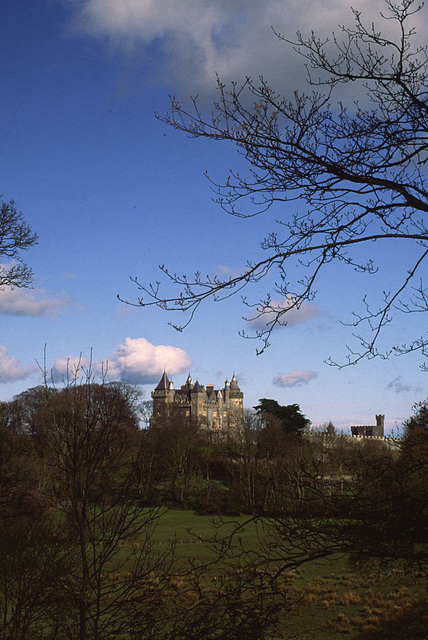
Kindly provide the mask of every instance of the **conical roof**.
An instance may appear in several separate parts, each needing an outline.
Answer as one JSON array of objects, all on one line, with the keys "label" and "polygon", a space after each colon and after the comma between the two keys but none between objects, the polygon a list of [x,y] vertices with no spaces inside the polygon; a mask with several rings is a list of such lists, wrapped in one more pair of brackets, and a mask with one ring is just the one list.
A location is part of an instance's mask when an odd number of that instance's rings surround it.
[{"label": "conical roof", "polygon": [[235,374],[233,374],[230,385],[230,388],[235,390],[239,390],[239,387]]},{"label": "conical roof", "polygon": [[168,390],[170,385],[170,382],[167,375],[166,376],[166,372],[164,372],[156,388],[155,387],[155,391]]}]

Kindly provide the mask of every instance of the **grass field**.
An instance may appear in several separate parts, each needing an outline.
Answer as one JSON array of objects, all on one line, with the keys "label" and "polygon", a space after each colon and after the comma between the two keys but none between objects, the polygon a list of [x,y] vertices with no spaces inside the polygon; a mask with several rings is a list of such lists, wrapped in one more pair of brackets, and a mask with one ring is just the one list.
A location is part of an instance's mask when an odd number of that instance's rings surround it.
[{"label": "grass field", "polygon": [[[302,640],[329,640],[342,637],[357,638],[361,632],[374,631],[383,625],[385,620],[397,619],[419,598],[425,596],[425,577],[414,573],[393,568],[382,571],[351,571],[346,556],[335,556],[307,564],[287,574],[287,588],[294,605],[284,613],[284,627],[289,638],[297,636]],[[215,531],[215,518],[198,515],[189,511],[167,510],[160,517],[153,539],[155,548],[163,549],[175,542],[177,562],[194,561],[204,563],[214,559],[213,551],[201,539],[209,539]],[[255,525],[251,523],[242,529],[239,535],[244,549],[257,551],[261,545]],[[246,518],[226,518],[221,531],[226,531],[237,524],[244,525]]]}]

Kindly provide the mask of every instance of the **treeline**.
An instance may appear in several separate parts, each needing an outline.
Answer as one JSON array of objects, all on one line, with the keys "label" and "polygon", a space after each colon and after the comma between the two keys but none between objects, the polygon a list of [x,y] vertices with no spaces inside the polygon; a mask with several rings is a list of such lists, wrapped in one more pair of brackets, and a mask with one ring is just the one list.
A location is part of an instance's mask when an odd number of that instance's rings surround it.
[{"label": "treeline", "polygon": [[[290,412],[261,401],[258,413],[246,412],[242,431],[224,439],[196,426],[171,420],[160,428],[140,429],[141,397],[136,389],[121,383],[95,384],[89,380],[82,384],[71,384],[60,390],[43,386],[23,392],[12,401],[0,404],[0,623],[2,640],[32,639],[195,639],[225,640],[282,637],[284,616],[291,606],[283,573],[313,559],[346,552],[354,562],[399,562],[426,572],[428,529],[428,406],[422,403],[408,423],[401,448],[396,451],[377,441],[357,444],[333,436],[313,437],[301,436],[306,423],[295,405],[300,427],[290,424]],[[155,546],[153,533],[167,506],[193,509],[200,513],[234,516],[243,514],[262,531],[259,548],[250,552],[239,545],[242,523],[207,542],[216,560],[209,563],[177,563],[173,543]],[[215,564],[216,586],[206,580]]]},{"label": "treeline", "polygon": [[379,442],[360,446],[333,437],[317,438],[302,437],[310,424],[296,404],[282,407],[274,400],[261,399],[254,411],[245,410],[243,426],[227,434],[214,432],[172,416],[164,425],[140,429],[142,399],[139,390],[132,386],[118,382],[110,384],[72,384],[60,390],[47,386],[33,388],[0,405],[1,455],[0,483],[3,488],[23,487],[39,492],[57,504],[69,499],[70,489],[77,490],[92,504],[109,504],[116,501],[130,500],[141,507],[168,506],[191,509],[208,514],[228,514],[273,515],[292,512],[308,503],[312,514],[321,507],[315,499],[319,488],[353,482],[375,456],[393,458],[393,453]]}]

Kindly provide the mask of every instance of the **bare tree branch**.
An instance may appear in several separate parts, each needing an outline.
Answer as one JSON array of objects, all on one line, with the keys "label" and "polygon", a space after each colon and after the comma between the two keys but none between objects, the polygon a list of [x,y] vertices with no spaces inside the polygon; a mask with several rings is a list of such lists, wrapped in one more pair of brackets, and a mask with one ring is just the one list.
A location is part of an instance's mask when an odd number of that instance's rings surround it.
[{"label": "bare tree branch", "polygon": [[[411,0],[403,0],[398,5],[386,0],[386,11],[381,17],[397,26],[395,38],[389,38],[373,25],[366,26],[359,12],[354,10],[354,27],[341,27],[341,34],[323,42],[313,33],[306,39],[299,33],[293,45],[302,56],[308,69],[311,93],[295,93],[289,99],[274,91],[262,77],[256,82],[249,78],[228,88],[218,79],[219,98],[209,116],[203,114],[195,97],[189,109],[173,96],[169,113],[157,116],[160,120],[192,137],[234,143],[249,165],[246,174],[231,171],[223,184],[212,183],[216,201],[222,209],[239,218],[261,215],[273,206],[280,211],[277,231],[269,232],[260,245],[268,257],[249,261],[238,277],[227,278],[178,275],[164,266],[160,266],[168,284],[178,287],[178,293],[163,293],[159,282],[147,285],[132,277],[142,295],[134,302],[123,301],[138,306],[157,306],[167,311],[187,312],[185,322],[171,325],[180,330],[188,325],[200,304],[209,298],[220,302],[275,272],[278,277],[275,287],[261,301],[248,303],[260,315],[269,314],[266,328],[255,334],[262,342],[261,354],[268,345],[273,328],[287,322],[287,312],[315,299],[318,276],[330,262],[368,274],[383,273],[373,257],[361,259],[361,250],[376,241],[388,242],[392,252],[403,246],[410,263],[400,278],[380,291],[378,302],[373,312],[367,302],[366,313],[355,313],[354,326],[365,325],[370,337],[359,336],[360,350],[349,354],[345,364],[354,364],[363,358],[411,351],[419,344],[426,345],[426,338],[417,337],[408,348],[402,347],[382,352],[376,346],[384,326],[399,312],[428,311],[426,295],[414,299],[415,279],[420,276],[428,252],[428,231],[426,223],[428,196],[425,168],[428,158],[428,48],[413,46],[415,31],[408,21],[423,8]],[[351,86],[355,96],[347,106],[342,101],[344,84]],[[293,303],[285,307],[272,302],[272,291]],[[297,264],[299,274],[296,283],[289,280]]]},{"label": "bare tree branch", "polygon": [[33,279],[33,274],[31,270],[22,260],[21,253],[27,250],[38,243],[38,236],[31,229],[24,219],[21,213],[18,212],[13,201],[8,202],[0,201],[0,261],[6,259],[8,263],[0,263],[0,291],[4,286],[15,287],[29,287]]}]

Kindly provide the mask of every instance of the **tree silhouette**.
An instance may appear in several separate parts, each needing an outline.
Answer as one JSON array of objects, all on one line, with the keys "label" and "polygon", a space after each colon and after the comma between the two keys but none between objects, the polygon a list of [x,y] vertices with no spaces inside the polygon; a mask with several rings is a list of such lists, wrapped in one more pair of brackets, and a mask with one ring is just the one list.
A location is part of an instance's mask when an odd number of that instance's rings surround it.
[{"label": "tree silhouette", "polygon": [[[218,79],[219,98],[210,114],[204,115],[196,98],[189,107],[172,97],[170,112],[158,119],[193,137],[234,144],[248,163],[248,171],[231,172],[223,184],[213,184],[220,207],[241,219],[262,214],[274,206],[279,228],[268,232],[260,244],[267,257],[249,260],[239,275],[228,278],[178,275],[164,265],[160,267],[172,288],[165,291],[159,282],[151,285],[132,278],[141,294],[133,304],[144,306],[156,305],[163,310],[188,312],[184,323],[173,324],[178,330],[187,325],[204,299],[211,298],[220,301],[276,274],[276,285],[263,297],[257,301],[243,300],[251,307],[248,320],[266,321],[253,337],[261,339],[260,353],[269,345],[272,330],[287,323],[287,314],[314,299],[319,276],[333,264],[369,275],[378,273],[379,288],[373,301],[365,296],[361,310],[356,309],[351,320],[359,346],[350,351],[342,364],[357,363],[362,357],[389,356],[390,350],[377,349],[379,334],[397,313],[427,312],[428,296],[420,275],[428,253],[426,216],[428,209],[426,175],[428,115],[427,100],[428,47],[415,44],[414,13],[425,10],[413,0],[402,0],[398,5],[386,0],[386,13],[381,18],[388,22],[389,37],[372,24],[366,26],[359,12],[354,9],[354,27],[341,27],[341,34],[323,41],[313,33],[307,40],[299,33],[293,47],[304,57],[312,90],[283,97],[262,78],[226,86]],[[392,279],[378,260],[372,243],[405,253],[409,258],[400,275]],[[407,344],[391,346],[395,354],[418,350],[426,357],[428,340],[426,334],[413,336]]]},{"label": "tree silhouette", "polygon": [[23,261],[20,254],[38,243],[38,236],[31,229],[24,219],[22,215],[17,209],[13,201],[8,202],[0,201],[0,261],[6,259],[8,263],[0,264],[0,289],[5,286],[12,287],[29,287],[33,279],[33,274],[31,270]]},{"label": "tree silhouette", "polygon": [[267,426],[279,425],[285,433],[292,434],[299,434],[309,427],[311,423],[301,412],[299,405],[295,404],[282,406],[276,400],[270,399],[262,398],[254,409],[259,416],[264,420]]}]

